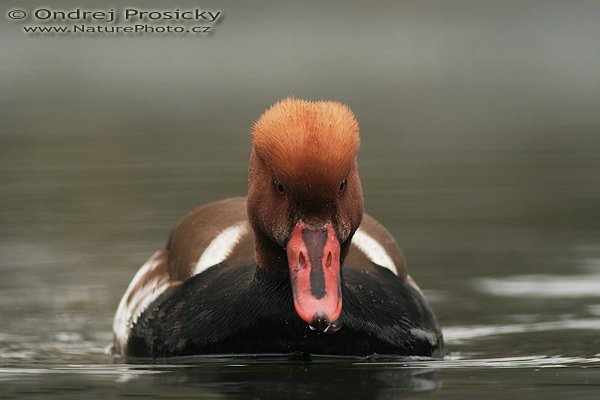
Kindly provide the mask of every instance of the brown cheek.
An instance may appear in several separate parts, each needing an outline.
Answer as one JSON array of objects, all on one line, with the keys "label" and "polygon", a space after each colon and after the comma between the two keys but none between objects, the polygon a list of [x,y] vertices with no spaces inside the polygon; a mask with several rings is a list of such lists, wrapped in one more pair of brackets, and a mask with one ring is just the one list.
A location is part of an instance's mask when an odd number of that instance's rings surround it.
[{"label": "brown cheek", "polygon": [[355,226],[356,216],[351,207],[348,206],[348,202],[349,201],[345,200],[339,204],[339,210],[338,231],[337,233],[341,241],[344,242],[350,235],[352,231],[353,226]]},{"label": "brown cheek", "polygon": [[358,175],[354,174],[349,180],[348,187],[349,191],[342,197],[339,203],[339,225],[342,231],[338,233],[343,241],[347,239],[359,226],[362,220],[363,212],[363,204],[362,191]]},{"label": "brown cheek", "polygon": [[287,239],[291,231],[288,215],[288,200],[276,192],[272,187],[271,181],[266,179],[257,180],[254,193],[252,199],[256,212],[255,218],[253,222],[254,225],[260,227],[260,230],[277,243],[284,246]]},{"label": "brown cheek", "polygon": [[288,205],[287,199],[278,194],[273,191],[271,194],[266,196],[266,203],[264,208],[265,214],[264,218],[267,224],[266,228],[270,230],[271,235],[276,242],[283,246],[289,236],[288,221],[287,217],[288,213],[287,209]]},{"label": "brown cheek", "polygon": [[248,195],[248,214],[250,221],[255,228],[259,228],[264,234],[269,234],[269,222],[268,217],[270,217],[268,212],[269,208],[269,200],[267,194],[267,182],[262,176],[262,174],[256,174],[252,177],[252,181]]}]

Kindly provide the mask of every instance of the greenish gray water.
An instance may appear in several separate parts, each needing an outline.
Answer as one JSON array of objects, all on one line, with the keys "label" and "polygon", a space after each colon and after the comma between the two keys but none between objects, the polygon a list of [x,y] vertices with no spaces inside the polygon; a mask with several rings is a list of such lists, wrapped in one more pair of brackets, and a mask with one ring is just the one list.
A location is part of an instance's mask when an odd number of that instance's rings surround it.
[{"label": "greenish gray water", "polygon": [[[151,37],[41,37],[22,35],[17,22],[1,21],[0,113],[0,398],[294,398],[519,398],[600,398],[600,92],[599,3],[592,1],[432,2],[385,2],[375,9],[366,3],[279,5],[261,2],[251,6],[222,1],[201,6],[222,9],[226,17],[209,38]],[[132,275],[154,250],[162,246],[179,217],[201,203],[245,193],[250,126],[266,106],[287,95],[316,99],[329,98],[347,102],[359,118],[363,141],[359,161],[368,211],[387,226],[406,252],[410,272],[425,291],[443,327],[448,349],[445,360],[317,360],[311,363],[245,358],[199,360],[183,365],[126,365],[108,355],[113,313]],[[17,6],[30,9],[41,4],[25,0]],[[77,2],[86,8],[103,2]]]},{"label": "greenish gray water", "polygon": [[[308,397],[325,395],[370,398],[393,398],[420,393],[452,399],[483,395],[493,398],[537,396],[552,398],[600,394],[600,252],[593,214],[585,221],[578,201],[597,196],[597,186],[587,185],[580,192],[559,190],[563,197],[561,208],[547,204],[535,183],[548,178],[547,171],[556,167],[542,155],[530,159],[521,154],[457,154],[426,157],[408,155],[383,159],[390,142],[370,143],[360,157],[368,210],[387,224],[407,252],[410,271],[424,289],[444,328],[448,354],[446,361],[338,361],[307,363],[245,359],[199,360],[183,366],[121,365],[106,353],[111,340],[111,319],[123,290],[140,264],[165,241],[169,231],[180,216],[198,203],[244,192],[248,134],[242,133],[223,142],[221,135],[168,136],[141,136],[62,137],[12,136],[2,138],[2,263],[0,331],[0,384],[4,398],[91,398],[103,396],[207,397]],[[594,164],[576,168],[576,178],[594,173]],[[519,162],[534,162],[535,167],[518,172]],[[197,157],[198,148],[212,149]],[[524,177],[526,170],[535,176]]]}]

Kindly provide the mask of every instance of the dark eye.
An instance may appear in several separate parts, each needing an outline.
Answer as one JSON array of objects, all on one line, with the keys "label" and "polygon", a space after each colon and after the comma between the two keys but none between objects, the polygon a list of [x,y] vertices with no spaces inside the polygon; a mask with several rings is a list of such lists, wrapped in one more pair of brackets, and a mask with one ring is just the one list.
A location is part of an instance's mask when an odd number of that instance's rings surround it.
[{"label": "dark eye", "polygon": [[338,191],[340,194],[343,193],[347,186],[347,181],[345,178],[340,184]]},{"label": "dark eye", "polygon": [[282,183],[275,179],[274,181],[274,185],[276,190],[278,194],[283,196],[284,195],[286,194],[285,189]]}]

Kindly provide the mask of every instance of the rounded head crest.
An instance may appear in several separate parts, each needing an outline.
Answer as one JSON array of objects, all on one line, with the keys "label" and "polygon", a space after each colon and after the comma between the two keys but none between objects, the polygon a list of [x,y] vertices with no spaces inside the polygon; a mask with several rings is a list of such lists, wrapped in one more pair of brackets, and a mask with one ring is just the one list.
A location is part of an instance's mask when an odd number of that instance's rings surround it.
[{"label": "rounded head crest", "polygon": [[258,157],[267,164],[280,179],[301,181],[307,174],[319,174],[324,179],[340,180],[354,162],[360,145],[358,124],[352,111],[345,105],[331,101],[309,101],[291,98],[286,98],[268,108],[253,126],[253,147]]}]

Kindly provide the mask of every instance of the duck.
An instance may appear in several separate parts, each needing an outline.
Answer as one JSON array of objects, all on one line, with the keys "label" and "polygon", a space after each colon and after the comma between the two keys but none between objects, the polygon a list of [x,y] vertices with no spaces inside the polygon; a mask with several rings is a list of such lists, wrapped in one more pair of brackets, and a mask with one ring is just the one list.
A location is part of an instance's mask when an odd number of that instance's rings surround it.
[{"label": "duck", "polygon": [[129,359],[166,359],[191,356],[234,354],[257,355],[262,354],[348,356],[366,357],[374,355],[439,358],[443,356],[443,336],[435,315],[418,285],[408,273],[403,252],[388,230],[364,210],[364,201],[357,165],[357,156],[361,141],[356,117],[347,105],[333,101],[286,98],[268,108],[252,126],[252,149],[249,159],[247,196],[229,198],[200,206],[183,217],[173,230],[165,246],[154,253],[134,276],[119,304],[113,321],[114,353]]}]

